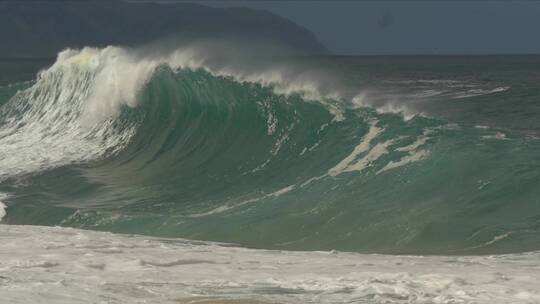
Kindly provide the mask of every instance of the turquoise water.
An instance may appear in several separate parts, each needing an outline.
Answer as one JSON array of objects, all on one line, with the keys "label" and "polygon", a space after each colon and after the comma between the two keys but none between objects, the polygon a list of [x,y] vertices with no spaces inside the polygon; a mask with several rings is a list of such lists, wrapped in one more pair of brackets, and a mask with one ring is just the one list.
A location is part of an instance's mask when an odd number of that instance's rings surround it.
[{"label": "turquoise water", "polygon": [[261,248],[428,254],[489,254],[540,250],[540,57],[346,57],[280,58],[258,68],[211,66],[185,66],[170,59],[163,61],[146,58],[131,61],[132,55],[122,49],[67,52],[35,80],[27,82],[11,70],[0,88],[0,200],[7,206],[4,224],[60,225],[88,229],[236,243],[243,246]]}]

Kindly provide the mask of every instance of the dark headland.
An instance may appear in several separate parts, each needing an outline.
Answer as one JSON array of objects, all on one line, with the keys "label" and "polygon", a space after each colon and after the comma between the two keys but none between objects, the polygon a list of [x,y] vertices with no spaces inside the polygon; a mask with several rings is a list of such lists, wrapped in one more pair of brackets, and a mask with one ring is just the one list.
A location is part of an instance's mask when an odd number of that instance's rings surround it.
[{"label": "dark headland", "polygon": [[155,3],[112,0],[113,1],[14,1],[0,2],[0,58],[34,58],[53,57],[59,51],[67,47],[78,48],[85,46],[97,46],[114,45],[133,46],[149,43],[162,38],[174,37],[191,38],[222,38],[226,37],[257,38],[285,45],[306,54],[325,54],[330,53],[311,32],[287,19],[266,11],[243,8],[216,8],[190,3]]}]

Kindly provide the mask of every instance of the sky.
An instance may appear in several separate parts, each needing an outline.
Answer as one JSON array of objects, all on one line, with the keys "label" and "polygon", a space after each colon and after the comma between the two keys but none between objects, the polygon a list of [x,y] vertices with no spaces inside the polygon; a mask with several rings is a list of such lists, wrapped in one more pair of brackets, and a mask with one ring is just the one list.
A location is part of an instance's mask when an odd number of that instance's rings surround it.
[{"label": "sky", "polygon": [[206,5],[220,7],[241,6],[268,10],[287,18],[305,27],[314,33],[321,42],[336,54],[351,55],[421,54],[540,54],[540,1],[510,0],[422,0],[382,0],[376,1],[354,0],[320,0],[316,1],[304,0],[210,0],[196,2]]}]

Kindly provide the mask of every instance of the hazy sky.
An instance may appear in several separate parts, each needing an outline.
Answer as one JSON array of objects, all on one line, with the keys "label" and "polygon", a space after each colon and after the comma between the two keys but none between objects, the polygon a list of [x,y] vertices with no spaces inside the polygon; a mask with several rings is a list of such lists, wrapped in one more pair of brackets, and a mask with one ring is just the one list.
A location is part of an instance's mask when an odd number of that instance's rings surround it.
[{"label": "hazy sky", "polygon": [[540,1],[517,1],[513,0],[485,1],[447,1],[435,0],[413,1],[408,0],[394,1],[330,0],[324,1],[292,0],[257,1],[251,0],[215,1],[197,1],[210,6],[244,6],[269,10],[304,26],[316,34],[323,43],[337,54],[458,54],[525,53],[540,53]]}]

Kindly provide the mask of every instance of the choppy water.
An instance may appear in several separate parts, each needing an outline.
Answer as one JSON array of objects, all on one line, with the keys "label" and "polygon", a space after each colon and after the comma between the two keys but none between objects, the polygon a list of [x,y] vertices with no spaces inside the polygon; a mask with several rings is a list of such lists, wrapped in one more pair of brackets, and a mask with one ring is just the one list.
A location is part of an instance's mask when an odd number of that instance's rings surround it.
[{"label": "choppy water", "polygon": [[[31,82],[3,80],[0,92],[0,216],[6,224],[58,225],[95,230],[233,243],[252,248],[300,250],[333,250],[372,253],[460,255],[518,253],[540,249],[540,57],[389,57],[251,58],[242,62],[220,57],[198,45],[159,55],[118,48],[68,50],[61,53],[55,63]],[[415,266],[418,258],[345,255],[329,283],[340,296],[334,298],[316,277],[295,282],[301,274],[291,271],[295,287],[281,284],[282,277],[262,284],[232,283],[257,289],[315,290],[307,296],[262,297],[262,301],[299,299],[309,302],[375,301],[452,303],[474,299],[484,302],[522,299],[523,303],[538,301],[538,290],[526,288],[497,292],[480,288],[471,294],[454,273],[447,273],[441,256],[404,274],[383,267],[384,261],[402,260]],[[345,268],[350,259],[376,260],[376,272],[394,272],[389,279],[401,282],[390,289],[364,273],[348,279]],[[496,258],[495,266],[466,269],[466,273],[480,270],[478,282],[512,268],[514,256]],[[245,251],[275,259],[327,258],[325,253]],[[22,232],[22,239],[50,233],[53,242],[63,233],[73,236],[74,230],[35,228]],[[432,279],[447,287],[412,287],[417,280]],[[527,265],[514,270],[523,275],[539,267],[527,254]],[[423,268],[437,264],[446,272],[443,279]],[[112,238],[103,242],[124,242],[124,237],[88,233],[91,237]],[[142,262],[133,267],[162,269]],[[1,237],[13,240],[5,225]],[[308,273],[309,265],[301,265],[297,272]],[[191,294],[208,294],[197,286],[182,282],[200,291]],[[333,263],[323,266],[312,271],[322,273]],[[537,277],[529,277],[525,282],[539,282]],[[86,232],[75,232],[86,241]],[[490,258],[462,258],[483,261]],[[454,295],[445,298],[445,289]]]}]

